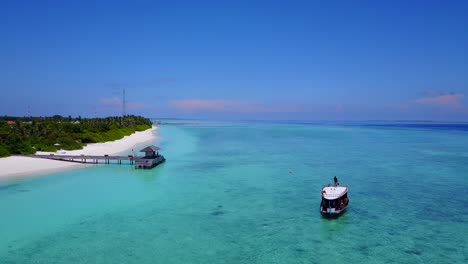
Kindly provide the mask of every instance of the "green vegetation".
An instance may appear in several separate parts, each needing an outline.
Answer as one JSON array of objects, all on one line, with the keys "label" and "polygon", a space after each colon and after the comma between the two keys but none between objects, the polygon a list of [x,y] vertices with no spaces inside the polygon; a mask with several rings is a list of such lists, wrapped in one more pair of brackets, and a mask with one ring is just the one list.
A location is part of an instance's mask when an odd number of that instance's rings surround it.
[{"label": "green vegetation", "polygon": [[149,119],[139,116],[110,117],[104,118],[80,118],[64,117],[58,115],[51,117],[7,117],[9,116],[0,117],[0,157],[4,157],[13,154],[33,154],[37,151],[56,151],[59,149],[71,150],[76,149],[80,149],[88,143],[94,143],[110,141],[120,139],[137,131],[142,131],[150,128],[152,124]]}]

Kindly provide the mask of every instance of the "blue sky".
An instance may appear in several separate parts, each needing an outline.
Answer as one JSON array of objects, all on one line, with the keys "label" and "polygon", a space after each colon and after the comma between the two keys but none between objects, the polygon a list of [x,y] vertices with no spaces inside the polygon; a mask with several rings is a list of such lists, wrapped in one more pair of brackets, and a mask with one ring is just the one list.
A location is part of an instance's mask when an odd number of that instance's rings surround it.
[{"label": "blue sky", "polygon": [[156,117],[236,119],[384,120],[407,119],[453,121],[468,121],[468,1],[182,1],[2,1],[0,11],[0,86],[2,93],[0,104],[0,115],[27,115],[28,107],[33,115],[61,115],[104,116],[121,114],[122,90],[126,89],[127,113]]}]

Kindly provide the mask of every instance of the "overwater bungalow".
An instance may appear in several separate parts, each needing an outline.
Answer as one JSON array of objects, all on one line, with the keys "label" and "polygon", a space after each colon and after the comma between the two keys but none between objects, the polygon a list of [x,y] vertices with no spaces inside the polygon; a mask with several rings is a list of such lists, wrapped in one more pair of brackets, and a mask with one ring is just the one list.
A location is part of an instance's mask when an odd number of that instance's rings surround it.
[{"label": "overwater bungalow", "polygon": [[156,146],[152,145],[140,150],[140,152],[145,152],[145,156],[136,160],[135,161],[135,168],[138,169],[148,169],[152,168],[165,161],[165,160],[164,156],[159,154],[159,152],[160,148]]}]

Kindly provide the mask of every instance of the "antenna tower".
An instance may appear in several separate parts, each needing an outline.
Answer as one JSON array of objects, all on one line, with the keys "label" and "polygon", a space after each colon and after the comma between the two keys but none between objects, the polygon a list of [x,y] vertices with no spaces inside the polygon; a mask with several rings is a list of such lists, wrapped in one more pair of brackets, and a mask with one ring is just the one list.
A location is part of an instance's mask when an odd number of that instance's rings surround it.
[{"label": "antenna tower", "polygon": [[123,88],[123,93],[122,108],[122,116],[125,116],[126,114],[126,105],[125,92],[125,88]]}]

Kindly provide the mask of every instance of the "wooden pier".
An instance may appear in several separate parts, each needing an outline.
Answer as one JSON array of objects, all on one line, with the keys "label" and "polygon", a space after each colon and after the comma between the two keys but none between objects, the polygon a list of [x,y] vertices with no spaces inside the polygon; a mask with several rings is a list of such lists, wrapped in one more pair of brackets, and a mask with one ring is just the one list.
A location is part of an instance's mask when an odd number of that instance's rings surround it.
[{"label": "wooden pier", "polygon": [[21,155],[23,156],[47,159],[64,161],[71,162],[82,163],[97,164],[101,163],[107,164],[111,164],[111,160],[116,162],[113,164],[123,164],[122,161],[128,161],[127,164],[134,164],[134,161],[144,157],[135,156],[131,155],[125,156],[115,156],[103,155],[99,156],[91,155],[66,155],[62,154],[58,155],[51,154],[49,155]]},{"label": "wooden pier", "polygon": [[164,162],[165,160],[164,156],[160,155],[156,156],[158,157],[151,158],[147,158],[145,157],[135,160],[135,169],[150,169]]},{"label": "wooden pier", "polygon": [[35,158],[39,158],[79,163],[92,164],[126,164],[131,165],[135,164],[135,169],[149,169],[154,167],[165,161],[165,157],[156,152],[159,148],[154,146],[150,146],[140,151],[146,153],[146,156],[141,156],[129,155],[125,156],[95,155],[72,155],[60,154],[38,155],[15,155],[19,156]]}]

